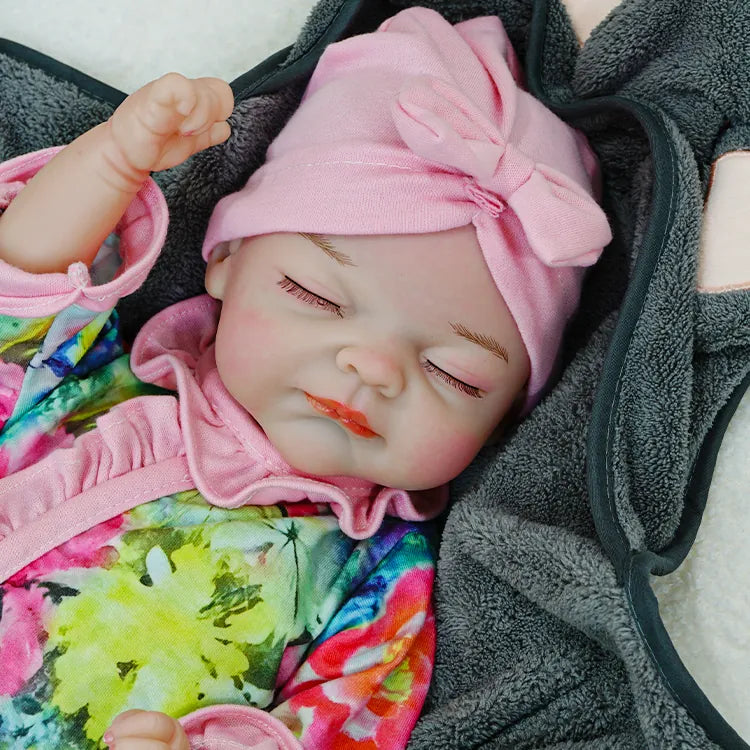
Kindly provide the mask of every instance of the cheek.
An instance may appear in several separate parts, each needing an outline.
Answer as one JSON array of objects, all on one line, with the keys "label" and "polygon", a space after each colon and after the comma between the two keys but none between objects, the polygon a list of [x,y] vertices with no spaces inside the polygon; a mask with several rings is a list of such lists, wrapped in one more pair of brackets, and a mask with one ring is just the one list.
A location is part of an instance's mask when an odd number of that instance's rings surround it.
[{"label": "cheek", "polygon": [[459,474],[472,460],[482,447],[482,442],[475,433],[466,430],[452,429],[449,433],[441,434],[433,433],[429,436],[417,440],[411,453],[411,463],[419,477],[419,483],[426,487],[434,487],[449,481]]},{"label": "cheek", "polygon": [[267,318],[259,310],[249,307],[237,308],[225,303],[220,316],[217,334],[217,349],[222,349],[225,356],[235,357],[240,356],[254,358],[269,350],[278,339],[279,333],[271,319]]},{"label": "cheek", "polygon": [[216,360],[221,378],[234,397],[238,398],[237,389],[246,389],[261,373],[268,372],[268,365],[274,361],[274,346],[278,346],[281,334],[275,325],[256,310],[250,309],[235,310],[231,306],[222,309],[216,336]]}]

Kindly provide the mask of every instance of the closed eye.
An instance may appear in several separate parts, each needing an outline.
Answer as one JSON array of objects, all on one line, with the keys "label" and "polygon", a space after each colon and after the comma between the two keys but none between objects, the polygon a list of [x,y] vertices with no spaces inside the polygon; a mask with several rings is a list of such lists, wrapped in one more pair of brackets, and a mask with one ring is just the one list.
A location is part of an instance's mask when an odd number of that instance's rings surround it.
[{"label": "closed eye", "polygon": [[341,307],[327,299],[312,292],[296,282],[288,276],[284,276],[277,284],[285,291],[295,297],[309,305],[334,313],[339,317],[343,317]]},{"label": "closed eye", "polygon": [[483,395],[479,388],[470,385],[456,378],[435,365],[429,360],[425,359],[422,363],[423,368],[428,372],[433,374],[456,389],[474,398],[482,398]]}]

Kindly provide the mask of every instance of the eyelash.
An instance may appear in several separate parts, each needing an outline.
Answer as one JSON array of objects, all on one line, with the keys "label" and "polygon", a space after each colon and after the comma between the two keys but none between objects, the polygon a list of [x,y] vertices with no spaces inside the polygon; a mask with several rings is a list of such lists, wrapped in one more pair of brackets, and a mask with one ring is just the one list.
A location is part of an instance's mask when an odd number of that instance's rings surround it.
[{"label": "eyelash", "polygon": [[[334,313],[339,317],[344,317],[340,306],[310,291],[285,275],[278,283],[283,290],[304,302],[318,308]],[[423,368],[428,372],[433,374],[454,388],[467,395],[474,398],[483,398],[481,390],[456,378],[443,370],[430,361],[425,359],[422,363]]]},{"label": "eyelash", "polygon": [[282,289],[293,296],[308,304],[335,314],[339,317],[344,317],[340,306],[310,291],[287,276],[277,282]]},{"label": "eyelash", "polygon": [[483,396],[479,389],[464,382],[456,378],[443,370],[430,361],[425,359],[422,363],[423,368],[428,372],[433,374],[461,392],[473,398],[482,398]]}]

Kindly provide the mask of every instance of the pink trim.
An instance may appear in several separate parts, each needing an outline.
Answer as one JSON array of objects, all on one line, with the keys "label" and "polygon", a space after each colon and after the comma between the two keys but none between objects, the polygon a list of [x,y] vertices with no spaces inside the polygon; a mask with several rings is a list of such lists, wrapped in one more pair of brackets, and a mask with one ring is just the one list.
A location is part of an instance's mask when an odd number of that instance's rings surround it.
[{"label": "pink trim", "polygon": [[[59,497],[46,483],[37,481],[55,473],[38,464],[8,477],[0,485],[0,514],[4,517],[7,534],[4,539],[0,531],[0,581],[5,581],[36,559],[96,525],[149,501],[171,494],[195,488],[197,481],[192,477],[187,455],[179,455],[158,461],[145,467],[131,469],[113,478],[101,478],[101,482],[69,498]],[[354,497],[332,484],[308,478],[287,475],[251,481],[245,486],[242,499],[231,504],[213,503],[225,507],[237,507],[251,504],[261,506],[304,501],[330,504],[344,533],[355,539],[367,538],[377,531],[386,512],[405,518],[412,516],[422,517],[411,502],[408,492],[382,488],[373,501]],[[81,481],[80,473],[74,470],[59,473],[64,483]],[[59,467],[82,466],[77,460]],[[58,465],[61,457],[58,451],[51,455]],[[14,490],[27,487],[22,496]],[[72,450],[82,446],[80,437]],[[437,489],[447,496],[447,487]],[[46,497],[39,499],[40,488]],[[121,458],[130,459],[126,451]]]},{"label": "pink trim", "polygon": [[302,746],[286,725],[272,715],[254,707],[228,704],[202,708],[179,719],[190,741],[190,746],[195,750],[302,750]]},{"label": "pink trim", "polygon": [[[127,473],[103,482],[48,510],[16,529],[0,542],[0,581],[5,581],[37,558],[99,523],[106,521],[143,503],[171,494],[195,488],[189,473],[185,456],[177,456],[149,466],[132,470]],[[27,495],[25,499],[32,504],[35,498]]]},{"label": "pink trim", "polygon": [[[0,314],[26,318],[52,315],[73,304],[98,312],[113,308],[120,298],[134,292],[142,283],[158,257],[166,235],[168,220],[168,212],[165,199],[155,182],[149,179],[130,204],[117,226],[123,262],[112,281],[96,286],[92,285],[88,268],[81,262],[71,263],[67,273],[36,274],[24,271],[0,260]],[[54,147],[16,158],[0,164],[0,193],[5,203],[17,195],[23,185],[63,147]]]},{"label": "pink trim", "polygon": [[185,453],[177,419],[177,405],[174,396],[137,396],[117,405],[96,419],[97,428],[78,437],[69,447],[59,448],[36,462],[0,480],[0,534],[8,534],[35,520],[48,511],[111,479],[122,476],[148,465],[155,464]]}]

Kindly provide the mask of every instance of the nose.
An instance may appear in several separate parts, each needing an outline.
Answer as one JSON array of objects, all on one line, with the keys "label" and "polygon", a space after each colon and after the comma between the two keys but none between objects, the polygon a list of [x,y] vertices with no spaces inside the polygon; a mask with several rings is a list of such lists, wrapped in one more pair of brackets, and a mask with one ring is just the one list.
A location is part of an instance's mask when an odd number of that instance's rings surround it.
[{"label": "nose", "polygon": [[349,346],[341,348],[336,357],[337,367],[343,372],[355,372],[363,383],[378,390],[381,394],[389,398],[394,398],[402,392],[405,383],[403,372],[397,360],[391,354],[373,347],[357,346]]}]

